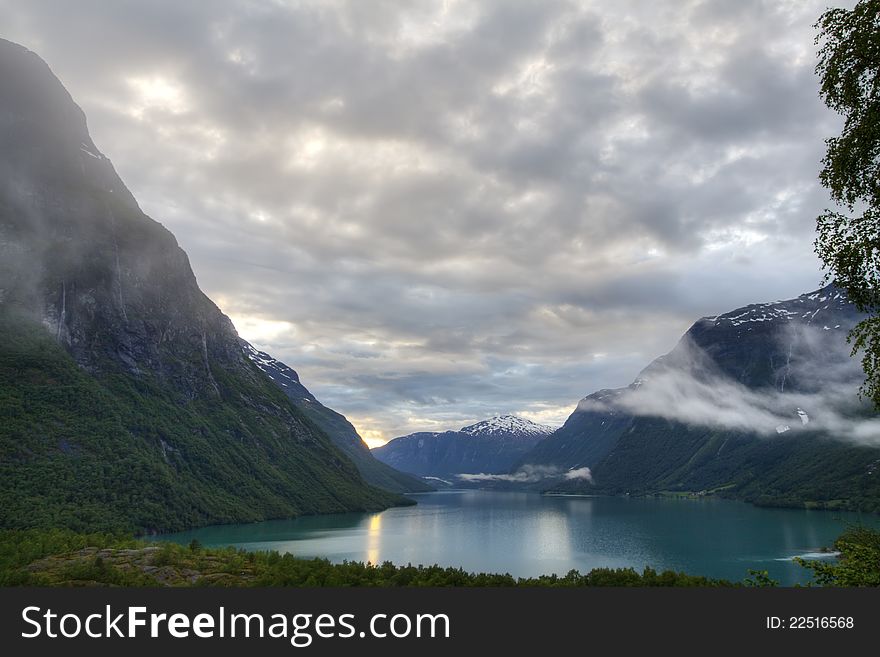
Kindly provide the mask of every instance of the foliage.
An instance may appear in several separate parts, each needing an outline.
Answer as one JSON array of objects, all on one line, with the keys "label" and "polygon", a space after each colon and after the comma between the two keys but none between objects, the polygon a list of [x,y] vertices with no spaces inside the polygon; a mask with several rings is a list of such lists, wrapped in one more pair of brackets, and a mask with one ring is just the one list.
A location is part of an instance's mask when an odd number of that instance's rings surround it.
[{"label": "foliage", "polygon": [[430,492],[433,488],[417,477],[397,470],[376,459],[364,443],[354,427],[344,416],[325,406],[310,396],[297,394],[298,388],[308,393],[301,385],[295,386],[285,383],[284,391],[295,405],[305,416],[326,433],[337,447],[351,459],[366,482],[381,489],[401,493]]},{"label": "foliage", "polygon": [[[250,381],[235,371],[217,368],[213,373],[222,397],[181,400],[172,387],[145,373],[139,378],[111,370],[96,376],[79,367],[39,324],[0,310],[0,528],[65,527],[78,531],[139,532],[173,531],[208,524],[253,521],[315,513],[383,509],[402,498],[365,486],[354,468],[313,424],[297,412],[279,389],[258,372]],[[298,434],[291,424],[298,421]]]},{"label": "foliage", "polygon": [[841,211],[827,209],[817,220],[816,251],[835,282],[846,290],[849,297],[859,310],[873,315],[858,324],[849,335],[854,355],[861,351],[866,380],[861,393],[880,407],[880,259],[880,115],[880,0],[860,0],[852,10],[837,8],[827,10],[816,23],[819,61],[816,68],[821,80],[820,94],[827,106],[845,117],[841,135],[826,140],[827,148],[820,179]]},{"label": "foliage", "polygon": [[840,554],[836,561],[796,559],[797,563],[813,571],[814,582],[821,586],[846,587],[880,586],[880,531],[862,526],[852,526],[836,539],[833,546]]},{"label": "foliage", "polygon": [[120,534],[78,533],[64,529],[20,530],[0,530],[0,586],[25,585],[33,583],[33,576],[23,568],[36,560],[50,555],[70,552],[92,546],[120,549],[136,548],[140,543],[131,537]]},{"label": "foliage", "polygon": [[[669,422],[663,419],[644,417],[627,420],[619,434],[620,445],[593,466],[594,483],[586,485],[591,493],[641,495],[663,494],[707,495],[740,500],[763,506],[880,512],[880,451],[876,447],[854,444],[814,434],[788,432],[769,440],[747,433]],[[583,490],[585,483],[573,481],[554,485],[563,492]],[[569,435],[592,435],[599,420]],[[574,442],[576,449],[590,440]]]},{"label": "foliage", "polygon": [[748,569],[749,576],[744,581],[744,585],[748,587],[761,588],[775,587],[778,586],[779,582],[770,578],[768,570],[762,570]]},{"label": "foliage", "polygon": [[66,530],[0,530],[0,585],[57,586],[102,585],[133,586],[280,586],[303,587],[441,587],[458,586],[481,587],[573,587],[596,586],[659,587],[732,586],[730,582],[670,571],[659,572],[647,567],[640,573],[630,568],[613,569],[601,568],[582,574],[574,570],[563,576],[552,575],[533,578],[515,578],[508,574],[469,573],[459,568],[432,566],[395,565],[389,562],[373,565],[356,562],[333,564],[325,559],[304,559],[276,552],[248,552],[231,548],[219,549],[197,548],[167,542],[158,547],[113,534],[79,534]]}]

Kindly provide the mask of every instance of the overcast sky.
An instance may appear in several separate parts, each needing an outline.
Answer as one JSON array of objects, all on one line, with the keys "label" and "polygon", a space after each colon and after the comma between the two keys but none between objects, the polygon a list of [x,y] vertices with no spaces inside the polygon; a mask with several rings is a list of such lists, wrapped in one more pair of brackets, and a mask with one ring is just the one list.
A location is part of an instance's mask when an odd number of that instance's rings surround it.
[{"label": "overcast sky", "polygon": [[838,119],[818,100],[813,24],[830,0],[424,1],[76,1],[0,1],[0,34],[43,56],[86,112],[94,142],[111,160],[146,212],[172,230],[189,256],[202,289],[231,317],[242,336],[291,365],[318,399],[346,415],[373,443],[412,431],[454,428],[497,413],[509,412],[560,425],[582,397],[600,388],[627,385],[651,359],[669,350],[695,319],[749,303],[792,297],[819,286],[822,274],[812,249],[816,216],[828,203],[817,178],[825,140],[839,129]]}]

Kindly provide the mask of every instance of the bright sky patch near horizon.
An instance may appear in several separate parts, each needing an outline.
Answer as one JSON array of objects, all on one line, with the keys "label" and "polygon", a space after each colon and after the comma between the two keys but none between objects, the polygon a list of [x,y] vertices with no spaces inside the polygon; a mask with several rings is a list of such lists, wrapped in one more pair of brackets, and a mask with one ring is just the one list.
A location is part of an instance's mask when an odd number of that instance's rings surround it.
[{"label": "bright sky patch near horizon", "polygon": [[173,231],[190,258],[201,287],[233,320],[242,336],[295,368],[318,399],[349,417],[372,445],[411,431],[453,429],[497,413],[515,413],[542,423],[561,424],[580,398],[600,388],[627,385],[653,358],[669,350],[695,319],[749,303],[792,297],[820,286],[821,273],[812,249],[816,216],[829,202],[817,179],[825,139],[839,131],[839,121],[818,99],[813,24],[827,5],[823,0],[623,0],[619,2],[423,1],[177,2],[0,0],[0,36],[24,44],[46,60],[84,110],[95,142],[111,160],[146,212]]}]

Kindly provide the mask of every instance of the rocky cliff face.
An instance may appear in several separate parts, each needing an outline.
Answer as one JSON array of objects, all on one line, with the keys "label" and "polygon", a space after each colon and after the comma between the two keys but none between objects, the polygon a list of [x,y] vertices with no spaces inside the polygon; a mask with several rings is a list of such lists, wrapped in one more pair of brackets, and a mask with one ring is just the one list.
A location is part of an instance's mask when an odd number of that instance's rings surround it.
[{"label": "rocky cliff face", "polygon": [[[0,524],[13,526],[32,522],[18,501],[24,493],[51,510],[52,523],[75,525],[79,509],[88,508],[91,516],[104,512],[108,525],[163,529],[221,521],[250,520],[315,512],[384,507],[396,498],[366,486],[351,462],[331,444],[326,435],[286,399],[243,351],[231,321],[200,291],[186,255],[168,230],[145,215],[89,135],[84,115],[43,61],[20,46],[0,40],[0,268],[0,307],[4,397],[20,411],[1,431],[3,449],[15,458],[3,464],[2,497],[12,503],[0,516]],[[88,430],[90,412],[109,418],[110,426]],[[98,434],[112,444],[117,462],[106,463],[108,444],[96,443]],[[128,476],[118,466],[130,455],[138,465]],[[75,396],[89,397],[96,408],[81,410]],[[67,402],[55,398],[62,387],[67,387]],[[42,399],[38,408],[26,400]],[[61,483],[51,479],[64,472]]]},{"label": "rocky cliff face", "polygon": [[219,394],[209,366],[213,362],[245,372],[249,369],[236,346],[236,333],[231,323],[199,289],[187,258],[170,231],[143,214],[107,158],[100,153],[88,133],[85,117],[42,60],[12,43],[0,43],[0,67],[3,83],[0,93],[0,149],[0,171],[2,226],[3,300],[27,310],[70,352],[79,365],[93,373],[121,368],[131,374],[153,372],[187,399]]}]

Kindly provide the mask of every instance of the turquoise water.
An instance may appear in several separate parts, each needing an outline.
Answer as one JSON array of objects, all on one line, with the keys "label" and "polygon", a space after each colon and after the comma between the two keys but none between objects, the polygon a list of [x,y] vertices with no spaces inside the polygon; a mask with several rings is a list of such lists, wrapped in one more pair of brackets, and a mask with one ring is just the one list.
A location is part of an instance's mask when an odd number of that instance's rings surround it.
[{"label": "turquoise water", "polygon": [[829,544],[851,522],[880,526],[878,516],[824,511],[758,508],[744,503],[709,498],[694,500],[543,496],[539,494],[464,490],[416,494],[417,506],[390,509],[377,514],[343,514],[239,525],[215,526],[159,537],[185,544],[196,538],[205,546],[234,546],[250,550],[276,550],[306,557],[323,556],[335,562],[347,560],[459,566],[470,571],[507,572],[520,577],[605,567],[670,569],[741,581],[750,569],[768,570],[772,577],[787,585],[809,581],[809,573],[791,561],[793,556],[810,554]]}]

